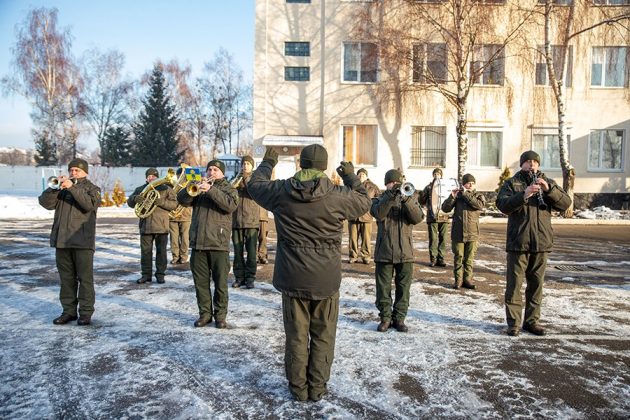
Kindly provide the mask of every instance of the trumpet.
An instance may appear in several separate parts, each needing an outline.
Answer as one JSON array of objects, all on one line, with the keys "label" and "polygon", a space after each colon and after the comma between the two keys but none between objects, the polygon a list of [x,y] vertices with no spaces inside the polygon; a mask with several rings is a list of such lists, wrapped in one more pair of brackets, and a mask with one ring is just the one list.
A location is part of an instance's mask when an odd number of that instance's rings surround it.
[{"label": "trumpet", "polygon": [[48,187],[54,190],[62,189],[61,185],[65,180],[69,180],[74,184],[72,185],[76,185],[77,181],[75,178],[70,178],[62,175],[58,177],[57,176],[53,176],[49,177],[47,181],[48,183]]},{"label": "trumpet", "polygon": [[[542,189],[539,189],[538,192],[537,196],[538,202],[538,208],[543,211],[547,210],[547,205],[544,200]],[[538,179],[536,172],[532,170],[531,172],[532,180],[532,185],[536,184]]]},{"label": "trumpet", "polygon": [[244,177],[242,172],[239,172],[235,177],[230,183],[231,186],[237,189],[240,187],[243,181]]},{"label": "trumpet", "polygon": [[191,182],[187,185],[186,190],[189,195],[193,197],[197,196],[201,194],[200,185],[204,183],[205,183],[209,184],[211,188],[212,187],[215,181],[214,177],[208,176],[210,177],[205,177],[200,180],[202,181],[195,182]]},{"label": "trumpet", "polygon": [[415,192],[415,188],[413,184],[410,182],[404,182],[400,187],[400,191],[401,195],[408,197],[412,196]]}]

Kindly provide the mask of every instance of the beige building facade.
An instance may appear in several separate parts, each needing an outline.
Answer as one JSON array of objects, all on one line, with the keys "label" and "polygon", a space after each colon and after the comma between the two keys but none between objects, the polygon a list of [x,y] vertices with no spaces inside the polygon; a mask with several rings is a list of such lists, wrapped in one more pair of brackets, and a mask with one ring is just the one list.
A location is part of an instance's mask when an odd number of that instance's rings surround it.
[{"label": "beige building facade", "polygon": [[[440,93],[409,89],[421,81],[422,75],[413,71],[416,61],[410,62],[408,76],[400,83],[406,93],[384,102],[378,92],[387,75],[382,66],[378,43],[371,39],[357,39],[353,29],[358,9],[368,7],[370,2],[345,0],[256,0],[254,95],[254,156],[260,161],[267,145],[275,147],[281,155],[275,176],[279,178],[289,177],[296,171],[301,148],[312,143],[324,144],[329,152],[328,174],[332,174],[339,161],[351,160],[357,168],[367,168],[370,178],[382,188],[384,173],[398,167],[418,189],[427,184],[435,167],[442,167],[445,177],[457,177],[456,112]],[[630,153],[628,146],[630,127],[630,36],[622,31],[605,32],[603,28],[580,37],[570,44],[566,98],[566,127],[569,138],[569,159],[576,172],[575,193],[630,193]],[[541,168],[547,175],[561,182],[557,134],[557,114],[545,70],[538,55],[532,50],[531,59],[524,59],[520,47],[507,45],[501,65],[482,76],[468,97],[468,156],[466,171],[475,175],[479,191],[494,191],[504,167],[518,171],[520,153],[533,148],[542,156]],[[424,46],[409,45],[412,57],[431,57],[431,43]],[[418,65],[431,67],[435,75],[440,73],[439,59],[428,59]]]}]

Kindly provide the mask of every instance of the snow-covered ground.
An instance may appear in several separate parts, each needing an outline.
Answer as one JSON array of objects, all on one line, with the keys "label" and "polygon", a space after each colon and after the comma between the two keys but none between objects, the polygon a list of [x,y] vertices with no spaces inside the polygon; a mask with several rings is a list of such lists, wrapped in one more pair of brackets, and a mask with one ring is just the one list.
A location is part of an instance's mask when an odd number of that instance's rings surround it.
[{"label": "snow-covered ground", "polygon": [[[437,417],[458,418],[546,417],[551,418],[628,418],[630,411],[630,298],[627,246],[596,253],[597,258],[572,257],[561,242],[553,264],[587,264],[605,269],[615,263],[625,275],[599,281],[572,281],[570,277],[547,284],[542,316],[551,334],[541,338],[523,333],[519,338],[506,337],[501,293],[505,262],[500,239],[489,236],[479,250],[477,291],[453,291],[431,278],[438,271],[425,266],[416,267],[408,317],[409,333],[377,332],[373,274],[345,264],[335,358],[327,397],[318,403],[300,403],[290,400],[283,368],[284,344],[280,294],[266,281],[259,282],[253,290],[231,289],[227,330],[192,327],[198,313],[190,271],[170,268],[164,285],[137,286],[139,254],[137,226],[133,220],[123,223],[106,217],[130,217],[131,209],[100,209],[95,258],[96,308],[92,327],[54,326],[50,321],[60,313],[54,251],[48,245],[52,212],[38,209],[36,198],[0,196],[0,341],[0,418],[8,418],[416,418]],[[262,277],[269,277],[272,266],[260,266]],[[426,242],[417,242],[418,252],[426,252]],[[592,244],[584,243],[578,252],[588,252]],[[270,248],[275,248],[275,235],[271,235]]]}]

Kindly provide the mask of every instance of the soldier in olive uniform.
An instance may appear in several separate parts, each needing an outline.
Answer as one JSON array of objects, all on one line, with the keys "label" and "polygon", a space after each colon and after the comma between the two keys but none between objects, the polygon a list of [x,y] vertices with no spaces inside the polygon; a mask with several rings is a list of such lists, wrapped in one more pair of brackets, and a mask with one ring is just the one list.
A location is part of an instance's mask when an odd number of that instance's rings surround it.
[{"label": "soldier in olive uniform", "polygon": [[455,209],[452,222],[451,235],[452,250],[454,255],[454,265],[453,269],[454,281],[453,288],[458,289],[462,287],[475,290],[476,286],[472,283],[474,258],[477,249],[479,234],[479,215],[485,204],[485,199],[483,195],[475,190],[475,177],[470,174],[465,174],[462,178],[462,190],[453,190],[451,194],[442,204],[442,211],[448,213]]},{"label": "soldier in olive uniform", "polygon": [[551,210],[565,211],[570,205],[572,200],[554,181],[538,171],[541,159],[535,151],[526,151],[520,157],[521,170],[503,184],[497,198],[496,204],[500,211],[508,215],[506,242],[507,260],[505,301],[506,307],[507,335],[518,336],[521,328],[522,310],[522,301],[521,288],[524,278],[527,284],[525,294],[525,315],[522,326],[524,330],[536,335],[544,335],[545,331],[539,324],[543,292],[543,287],[547,256],[553,246],[553,232],[551,224]]},{"label": "soldier in olive uniform", "polygon": [[59,177],[58,189],[48,188],[39,197],[40,205],[49,210],[55,210],[54,219],[50,239],[50,246],[56,248],[56,264],[60,279],[60,290],[59,297],[63,313],[52,321],[57,325],[63,325],[78,318],[77,325],[89,325],[94,311],[95,295],[93,277],[93,258],[95,250],[95,235],[96,213],[101,201],[100,189],[87,179],[88,163],[82,159],[74,159],[68,165],[69,177]]},{"label": "soldier in olive uniform", "polygon": [[[169,228],[171,247],[171,251],[172,257],[171,264],[186,264],[189,260],[189,231],[191,223],[192,213],[192,208],[186,206],[177,217],[171,217],[169,223]],[[181,167],[177,169],[176,175],[179,177],[183,170]]]},{"label": "soldier in olive uniform", "polygon": [[433,177],[432,182],[427,185],[419,196],[419,201],[422,206],[426,206],[427,212],[426,222],[428,231],[429,243],[430,266],[434,266],[445,267],[446,241],[446,236],[448,229],[449,215],[441,211],[441,203],[435,201],[433,190],[443,175],[441,168],[435,168],[432,173]]},{"label": "soldier in olive uniform", "polygon": [[[379,311],[380,321],[377,330],[385,333],[392,325],[398,332],[407,332],[408,328],[404,323],[409,305],[410,289],[413,273],[413,240],[412,236],[413,226],[423,220],[424,214],[419,204],[417,195],[405,196],[401,193],[401,185],[404,177],[400,171],[393,169],[386,172],[384,181],[386,189],[378,199],[373,199],[370,212],[376,219],[378,228],[376,242],[374,259],[376,263],[376,305]],[[392,306],[391,290],[392,276],[395,284],[395,299]]]},{"label": "soldier in olive uniform", "polygon": [[262,162],[252,176],[248,184],[249,193],[260,205],[273,213],[278,237],[276,260],[273,277],[273,286],[282,292],[282,305],[284,326],[286,338],[285,355],[285,370],[291,394],[297,401],[312,400],[318,402],[327,391],[327,384],[334,355],[334,347],[339,306],[339,290],[341,278],[341,249],[344,220],[360,216],[369,209],[370,201],[364,188],[356,175],[351,163],[343,162],[338,171],[346,186],[336,186],[323,171],[327,169],[328,157],[326,149],[319,145],[309,145],[303,149],[300,155],[300,169],[291,179],[270,181],[273,168],[277,164],[278,155],[273,148],[268,147]]},{"label": "soldier in olive uniform", "polygon": [[232,238],[234,249],[234,261],[233,269],[235,280],[232,286],[236,288],[243,286],[249,289],[254,288],[254,284],[257,270],[257,247],[260,211],[258,205],[250,196],[247,189],[247,183],[251,177],[254,165],[254,161],[251,156],[247,155],[242,157],[241,162],[241,174],[243,178],[236,187],[239,195],[239,201],[238,206],[232,216]]},{"label": "soldier in olive uniform", "polygon": [[[164,283],[167,264],[167,249],[169,229],[169,212],[177,207],[177,202],[171,186],[165,183],[154,188],[159,192],[159,198],[156,203],[156,207],[152,214],[147,217],[139,219],[139,223],[141,254],[141,278],[137,280],[137,284],[141,284],[152,281],[152,273],[153,247],[155,243],[156,255],[155,265],[156,267],[155,276],[158,283]],[[146,183],[136,188],[134,192],[128,198],[128,205],[133,208],[138,204],[143,204],[145,197],[141,193],[148,185],[159,177],[159,173],[156,168],[149,168],[145,173]]]},{"label": "soldier in olive uniform", "polygon": [[[371,263],[371,240],[372,226],[373,218],[369,212],[355,219],[348,221],[349,235],[349,263],[354,263],[360,260],[365,264]],[[367,170],[362,168],[357,171],[357,175],[368,193],[368,197],[371,199],[378,196],[380,192],[377,186],[369,180]],[[359,241],[361,241],[361,245],[359,249]]]},{"label": "soldier in olive uniform", "polygon": [[[186,188],[177,194],[177,201],[184,206],[192,206],[193,210],[190,232],[190,244],[192,251],[190,263],[194,282],[199,313],[199,317],[194,323],[194,327],[203,327],[210,323],[214,317],[216,328],[227,328],[226,320],[228,308],[228,276],[230,268],[229,254],[230,238],[232,227],[232,214],[237,208],[239,199],[236,191],[224,177],[225,165],[221,160],[211,160],[207,166],[207,176],[214,180],[212,184],[205,179],[199,186],[199,195],[191,196]],[[211,293],[211,283],[214,283],[214,294]]]}]

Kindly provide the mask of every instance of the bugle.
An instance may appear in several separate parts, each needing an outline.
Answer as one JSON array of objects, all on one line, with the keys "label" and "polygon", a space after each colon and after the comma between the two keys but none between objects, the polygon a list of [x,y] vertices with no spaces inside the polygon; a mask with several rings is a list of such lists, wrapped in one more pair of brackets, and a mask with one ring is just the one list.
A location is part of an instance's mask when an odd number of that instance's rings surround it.
[{"label": "bugle", "polygon": [[415,188],[413,184],[410,182],[404,182],[400,187],[400,191],[401,195],[408,197],[412,196],[415,192]]},{"label": "bugle", "polygon": [[70,178],[62,175],[58,177],[57,176],[53,176],[49,177],[47,181],[48,183],[48,187],[55,190],[60,189],[62,184],[65,180],[69,180],[74,184],[78,183],[76,182],[78,181],[74,178]]},{"label": "bugle", "polygon": [[190,182],[186,188],[187,194],[193,197],[198,196],[201,192],[200,188],[199,188],[201,184],[206,183],[207,183],[212,187],[215,181],[214,177],[205,177],[198,181],[194,182]]}]

